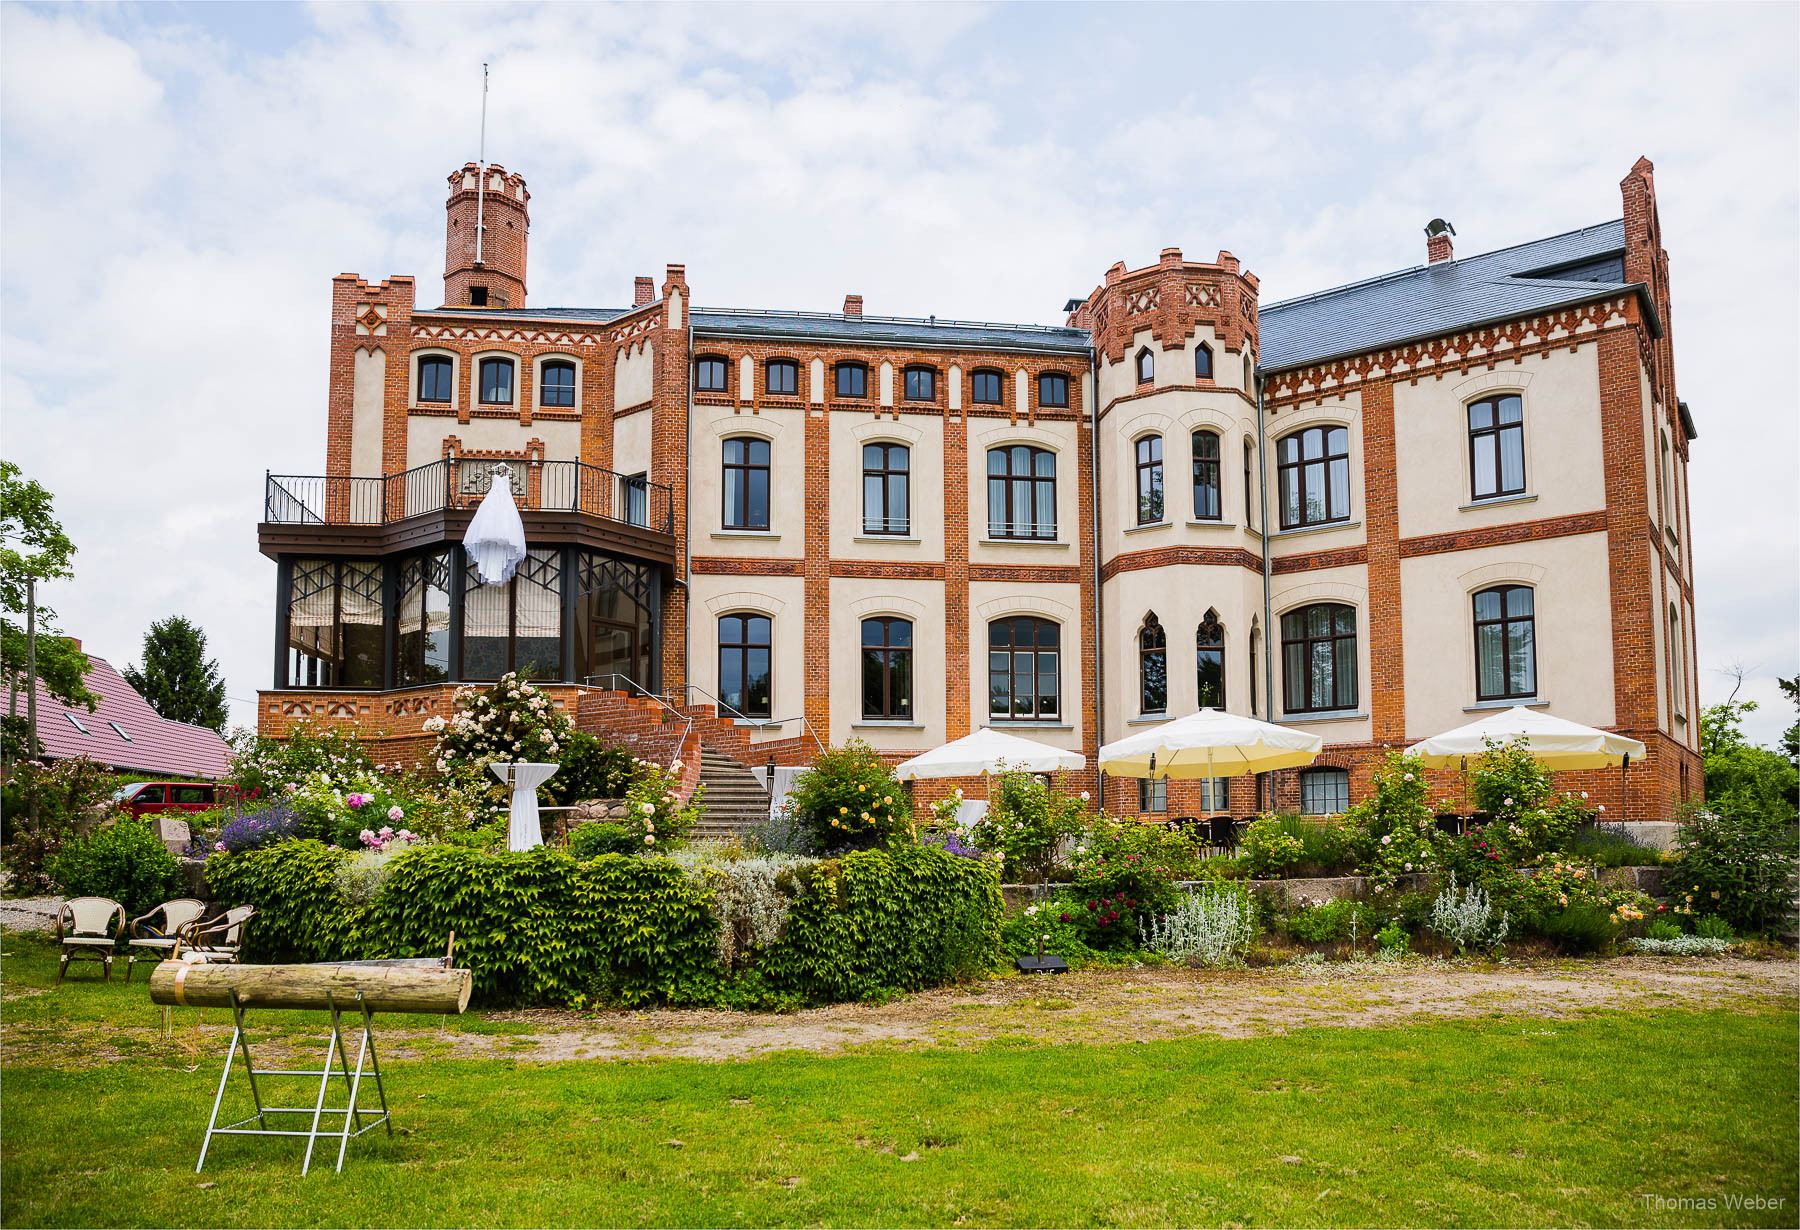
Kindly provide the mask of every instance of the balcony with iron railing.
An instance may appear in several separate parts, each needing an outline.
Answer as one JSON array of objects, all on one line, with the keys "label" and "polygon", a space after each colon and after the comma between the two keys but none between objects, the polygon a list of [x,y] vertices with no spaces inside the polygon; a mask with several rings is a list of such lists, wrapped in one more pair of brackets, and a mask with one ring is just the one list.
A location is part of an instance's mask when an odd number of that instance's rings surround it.
[{"label": "balcony with iron railing", "polygon": [[261,537],[264,553],[272,556],[295,550],[342,547],[365,555],[409,547],[460,534],[494,481],[509,481],[530,541],[567,536],[620,545],[630,553],[673,561],[674,503],[670,487],[573,460],[508,462],[504,474],[491,458],[447,458],[387,476],[267,475]]}]

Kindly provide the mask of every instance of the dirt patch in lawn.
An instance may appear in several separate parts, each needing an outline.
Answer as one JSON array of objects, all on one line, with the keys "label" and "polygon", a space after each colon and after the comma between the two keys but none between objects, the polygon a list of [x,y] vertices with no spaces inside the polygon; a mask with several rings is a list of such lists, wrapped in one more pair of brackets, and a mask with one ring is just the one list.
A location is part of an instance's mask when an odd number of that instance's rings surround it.
[{"label": "dirt patch in lawn", "polygon": [[[845,1004],[784,1014],[672,1009],[575,1013],[543,1010],[483,1013],[443,1030],[391,1027],[380,1034],[383,1060],[465,1057],[502,1058],[528,1063],[653,1058],[744,1059],[790,1050],[827,1054],[873,1047],[913,1048],[1066,1043],[1128,1043],[1201,1035],[1239,1038],[1279,1034],[1314,1026],[1387,1027],[1414,1021],[1501,1016],[1572,1018],[1610,1011],[1668,1008],[1708,1009],[1750,1002],[1794,1008],[1800,1000],[1800,967],[1794,960],[1676,959],[1637,956],[1603,960],[1506,963],[1411,961],[1397,965],[1350,963],[1220,972],[1153,966],[1046,977],[1006,976],[967,986],[920,993],[885,1005]],[[228,1031],[210,1021],[165,1041],[153,1029],[60,1027],[53,1038],[6,1028],[5,1062],[94,1063],[127,1054],[142,1058],[166,1049],[165,1061],[193,1063],[221,1048]],[[308,1053],[314,1040],[279,1031],[258,1047],[272,1059]]]}]

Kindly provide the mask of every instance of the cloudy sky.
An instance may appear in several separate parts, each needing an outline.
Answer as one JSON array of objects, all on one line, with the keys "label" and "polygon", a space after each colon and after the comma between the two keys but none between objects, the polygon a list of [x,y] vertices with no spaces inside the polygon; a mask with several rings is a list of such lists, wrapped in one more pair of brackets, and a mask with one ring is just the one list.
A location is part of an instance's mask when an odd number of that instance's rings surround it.
[{"label": "cloudy sky", "polygon": [[1766,740],[1789,721],[1772,681],[1800,666],[1800,423],[1793,377],[1800,198],[1795,6],[1082,6],[558,7],[185,5],[66,7],[0,6],[0,402],[4,454],[50,486],[79,549],[77,578],[49,594],[65,629],[117,665],[136,660],[149,621],[178,612],[202,624],[225,670],[236,722],[252,722],[255,689],[269,685],[273,567],[254,546],[264,471],[319,473],[323,463],[330,277],[340,272],[418,277],[421,303],[440,293],[445,174],[476,154],[481,61],[492,62],[488,157],[526,175],[533,191],[530,293],[535,305],[625,304],[633,276],[685,261],[698,304],[834,310],[853,291],[876,313],[1051,323],[1117,259],[1141,266],[1170,244],[1202,258],[1227,247],[1261,277],[1266,302],[1421,262],[1425,221],[1449,217],[1464,255],[1617,217],[1619,180],[1640,153],[1655,161],[1666,247],[1671,251],[1678,381],[1700,429],[1692,471],[1702,692],[1716,701],[1740,664]]}]

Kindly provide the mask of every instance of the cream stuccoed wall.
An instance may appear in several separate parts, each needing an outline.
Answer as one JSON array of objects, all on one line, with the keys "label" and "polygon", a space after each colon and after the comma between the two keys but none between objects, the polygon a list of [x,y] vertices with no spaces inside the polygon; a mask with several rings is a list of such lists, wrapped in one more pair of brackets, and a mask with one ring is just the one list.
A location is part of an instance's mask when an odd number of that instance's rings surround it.
[{"label": "cream stuccoed wall", "polygon": [[666,472],[659,474],[651,456],[651,436],[652,416],[649,411],[642,411],[613,420],[613,468],[616,473],[627,475],[648,474],[651,481],[666,483],[670,480]]},{"label": "cream stuccoed wall", "polygon": [[[700,575],[690,578],[688,616],[688,668],[690,681],[716,698],[719,694],[718,661],[718,619],[724,615],[750,611],[771,618],[771,717],[791,720],[752,732],[752,739],[796,738],[804,730],[799,719],[804,710],[805,646],[807,633],[804,624],[804,579],[798,578],[743,577]],[[695,694],[695,702],[712,703],[707,697]]]},{"label": "cream stuccoed wall", "polygon": [[655,356],[653,344],[646,340],[636,344],[622,347],[616,352],[614,376],[614,412],[645,404],[652,399],[654,386]]},{"label": "cream stuccoed wall", "polygon": [[[851,738],[861,738],[879,750],[917,752],[947,743],[946,711],[948,682],[946,670],[944,586],[938,581],[833,578],[830,582],[830,742],[838,745]],[[861,625],[865,618],[894,615],[913,622],[913,723],[865,722],[862,716]]]},{"label": "cream stuccoed wall", "polygon": [[[1168,680],[1167,717],[1191,715],[1198,707],[1196,633],[1208,609],[1216,611],[1224,630],[1227,711],[1242,714],[1251,713],[1249,650],[1251,632],[1261,628],[1262,591],[1260,574],[1241,567],[1178,565],[1119,573],[1103,585],[1104,743],[1113,741],[1146,727],[1141,707],[1139,633],[1147,613],[1154,612],[1165,633]],[[1261,677],[1263,666],[1259,659],[1256,712],[1263,712]]]},{"label": "cream stuccoed wall", "polygon": [[[1605,462],[1599,408],[1597,346],[1588,342],[1572,354],[1566,348],[1533,355],[1466,378],[1422,379],[1415,385],[1399,379],[1393,385],[1400,536],[1405,538],[1597,511],[1605,507]],[[1526,495],[1474,504],[1467,405],[1481,398],[1515,393],[1523,401]]]},{"label": "cream stuccoed wall", "polygon": [[[1371,616],[1365,570],[1361,565],[1274,576],[1271,583],[1272,624],[1271,628],[1277,720],[1284,718],[1284,674],[1281,645],[1281,621],[1284,613],[1319,601],[1351,605],[1356,610],[1358,678],[1356,714],[1368,714],[1372,683],[1369,626]],[[1372,738],[1372,723],[1366,716],[1318,721],[1303,713],[1296,716],[1306,730],[1321,737],[1327,744],[1367,742]]]},{"label": "cream stuccoed wall", "polygon": [[[1072,750],[1082,750],[1082,697],[1089,682],[1083,678],[1081,646],[1087,615],[1078,583],[1021,585],[992,582],[974,582],[969,585],[970,673],[966,682],[966,702],[969,706],[971,731],[992,724],[1031,739]],[[994,619],[1032,614],[1061,624],[1060,690],[1062,714],[1056,722],[1047,724],[1008,724],[989,715],[988,626]]]},{"label": "cream stuccoed wall", "polygon": [[1587,725],[1607,727],[1615,722],[1611,604],[1606,536],[1603,532],[1402,559],[1401,568],[1403,650],[1407,738],[1417,740],[1478,720],[1489,710],[1478,707],[1473,625],[1473,594],[1496,585],[1521,584],[1533,587],[1538,698],[1548,703],[1544,711]]},{"label": "cream stuccoed wall", "polygon": [[1254,397],[1254,390],[1246,387],[1241,353],[1228,352],[1211,328],[1204,324],[1196,324],[1193,335],[1176,350],[1164,350],[1147,324],[1135,332],[1122,362],[1110,363],[1103,354],[1100,358],[1099,393],[1102,407],[1119,398],[1138,393],[1143,389],[1136,380],[1136,355],[1147,345],[1155,356],[1153,388],[1195,387],[1194,351],[1204,341],[1213,351],[1213,386],[1243,391]]},{"label": "cream stuccoed wall", "polygon": [[[867,412],[833,411],[830,429],[830,551],[834,559],[856,559],[939,562],[944,559],[944,521],[945,493],[942,419],[934,415],[904,415],[897,421],[887,417],[872,419]],[[910,526],[909,534],[893,539],[863,533],[862,449],[867,444],[880,442],[897,443],[908,447]]]},{"label": "cream stuccoed wall", "polygon": [[383,454],[385,399],[386,353],[379,348],[358,349],[354,357],[352,399],[351,474],[360,477],[380,476],[384,473]]},{"label": "cream stuccoed wall", "polygon": [[[1125,553],[1175,546],[1236,547],[1261,551],[1255,535],[1244,535],[1244,441],[1256,439],[1254,414],[1245,414],[1245,403],[1233,393],[1180,388],[1118,406],[1101,421],[1099,456],[1100,498],[1103,507],[1101,553],[1104,560]],[[1137,524],[1136,445],[1139,438],[1158,433],[1163,439],[1165,522],[1147,526]],[[1204,429],[1216,433],[1220,438],[1221,516],[1217,521],[1196,520],[1193,505],[1193,433]],[[1253,519],[1257,512],[1253,473],[1251,499]]]},{"label": "cream stuccoed wall", "polygon": [[[976,418],[968,421],[968,520],[971,562],[1053,566],[1078,564],[1080,539],[1089,529],[1080,518],[1081,457],[1079,444],[1085,425],[1070,421],[1040,421],[1033,427],[1022,419],[1014,426],[1000,419]],[[990,449],[1025,444],[1052,449],[1056,454],[1057,539],[1053,542],[989,541],[987,455]]]},{"label": "cream stuccoed wall", "polygon": [[514,418],[478,418],[466,423],[458,423],[440,416],[411,416],[408,420],[407,450],[408,466],[413,467],[437,461],[443,456],[443,439],[454,434],[460,441],[462,452],[504,451],[521,452],[531,438],[543,440],[545,460],[564,461],[579,458],[580,423],[562,420],[537,420],[529,427],[522,426]]},{"label": "cream stuccoed wall", "polygon": [[[688,471],[690,552],[695,555],[798,558],[805,554],[805,443],[806,409],[778,408],[754,414],[717,406],[696,406],[692,412]],[[770,516],[768,532],[727,530],[723,523],[723,446],[726,439],[739,436],[764,439],[770,443]]]}]

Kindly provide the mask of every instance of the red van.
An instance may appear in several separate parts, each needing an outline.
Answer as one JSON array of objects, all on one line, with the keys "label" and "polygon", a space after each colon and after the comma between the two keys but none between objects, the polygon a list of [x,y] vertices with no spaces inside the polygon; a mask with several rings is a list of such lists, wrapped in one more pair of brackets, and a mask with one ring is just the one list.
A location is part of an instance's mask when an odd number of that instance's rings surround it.
[{"label": "red van", "polygon": [[201,811],[236,798],[236,787],[200,782],[172,782],[139,782],[126,785],[115,794],[113,801],[136,817],[162,813]]}]

